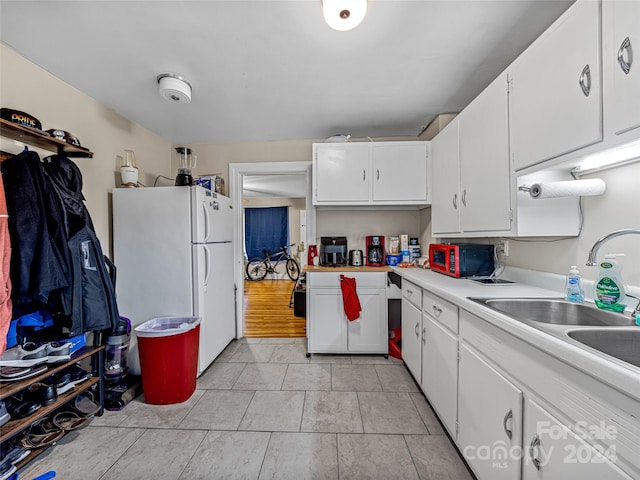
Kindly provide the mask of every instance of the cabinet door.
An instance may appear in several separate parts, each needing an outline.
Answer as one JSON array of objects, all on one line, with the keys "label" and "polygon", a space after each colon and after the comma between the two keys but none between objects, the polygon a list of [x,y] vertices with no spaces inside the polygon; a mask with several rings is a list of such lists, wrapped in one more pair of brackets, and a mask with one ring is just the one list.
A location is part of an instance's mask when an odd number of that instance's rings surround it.
[{"label": "cabinet door", "polygon": [[460,203],[459,194],[459,161],[458,138],[458,122],[457,117],[437,135],[432,142],[432,231],[434,235],[460,232],[460,219],[458,207]]},{"label": "cabinet door", "polygon": [[422,389],[433,407],[452,437],[456,439],[458,366],[457,358],[458,350],[458,339],[454,334],[428,315],[423,315],[422,348]]},{"label": "cabinet door", "polygon": [[318,202],[368,202],[370,197],[370,146],[366,144],[322,144],[314,145],[315,152],[313,166],[313,177],[315,191],[314,200]]},{"label": "cabinet door", "polygon": [[478,478],[497,480],[515,480],[519,478],[521,463],[520,455],[509,454],[519,449],[522,441],[522,406],[523,396],[522,392],[464,344],[460,344],[458,419],[459,423],[458,444],[465,458]]},{"label": "cabinet door", "polygon": [[603,3],[603,30],[606,40],[603,60],[605,71],[604,79],[605,85],[605,123],[608,133],[620,134],[632,129],[640,127],[640,2],[634,1],[608,1]]},{"label": "cabinet door", "polygon": [[602,109],[600,51],[600,1],[577,2],[517,59],[509,70],[512,77],[512,89],[510,101],[511,119],[511,145],[515,170],[521,169],[598,142],[602,140]]},{"label": "cabinet door", "polygon": [[421,343],[422,315],[421,311],[407,300],[403,297],[401,307],[402,311],[401,316],[402,336],[401,343],[402,358],[408,368],[417,382],[421,383]]},{"label": "cabinet door", "polygon": [[523,480],[557,479],[610,480],[632,480],[609,460],[615,457],[615,449],[599,451],[579,437],[555,418],[545,409],[532,400],[528,400],[525,405],[525,410],[523,456]]},{"label": "cabinet door", "polygon": [[511,227],[510,163],[509,158],[507,80],[504,74],[490,84],[459,116],[460,194],[462,232],[508,231]]},{"label": "cabinet door", "polygon": [[427,144],[423,142],[409,142],[405,144],[394,144],[386,145],[374,144],[372,149],[373,167],[372,173],[373,191],[373,200],[384,202],[427,202]]},{"label": "cabinet door", "polygon": [[362,289],[358,288],[357,292],[361,307],[360,318],[353,321],[348,321],[345,316],[343,321],[347,322],[348,338],[348,348],[349,352],[363,353],[388,353],[388,335],[386,293],[384,289]]},{"label": "cabinet door", "polygon": [[340,289],[326,288],[328,289],[308,289],[307,333],[308,337],[308,351],[312,353],[347,353],[347,320],[344,313],[341,293]]}]

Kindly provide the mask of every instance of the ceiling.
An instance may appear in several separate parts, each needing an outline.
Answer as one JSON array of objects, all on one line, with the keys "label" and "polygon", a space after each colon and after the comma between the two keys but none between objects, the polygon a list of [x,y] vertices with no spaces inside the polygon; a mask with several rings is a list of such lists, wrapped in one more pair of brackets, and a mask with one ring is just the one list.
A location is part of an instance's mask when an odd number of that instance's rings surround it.
[{"label": "ceiling", "polygon": [[[346,33],[332,30],[323,21],[321,0],[191,1],[0,1],[0,40],[14,50],[59,78],[174,144],[321,139],[337,134],[365,137],[417,136],[438,113],[459,112],[573,2],[552,0],[369,0],[367,16],[359,27]],[[185,105],[171,104],[159,96],[156,77],[168,71],[186,77],[193,86],[192,102]]]}]

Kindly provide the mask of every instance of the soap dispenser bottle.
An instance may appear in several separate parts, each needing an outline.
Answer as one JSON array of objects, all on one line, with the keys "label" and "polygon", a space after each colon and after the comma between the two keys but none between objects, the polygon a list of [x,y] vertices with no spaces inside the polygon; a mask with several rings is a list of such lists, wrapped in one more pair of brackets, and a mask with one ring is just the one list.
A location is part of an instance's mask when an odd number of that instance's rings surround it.
[{"label": "soap dispenser bottle", "polygon": [[576,303],[584,303],[584,292],[581,284],[581,280],[579,272],[576,266],[571,266],[569,273],[566,278],[565,289],[565,299],[571,302]]},{"label": "soap dispenser bottle", "polygon": [[598,308],[606,310],[618,312],[623,312],[626,305],[626,299],[625,290],[620,272],[621,268],[615,258],[625,254],[606,254],[603,261],[599,265],[599,274],[594,285],[594,300]]}]

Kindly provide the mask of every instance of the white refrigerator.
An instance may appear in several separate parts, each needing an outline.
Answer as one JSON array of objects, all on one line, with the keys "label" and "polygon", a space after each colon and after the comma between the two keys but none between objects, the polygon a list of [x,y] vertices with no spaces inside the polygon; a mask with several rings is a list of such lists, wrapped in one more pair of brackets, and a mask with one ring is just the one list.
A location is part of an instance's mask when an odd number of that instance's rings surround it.
[{"label": "white refrigerator", "polygon": [[[113,190],[113,239],[114,261],[117,268],[116,293],[120,314],[130,319],[133,327],[153,318],[169,316],[196,316],[201,319],[198,364],[199,377],[235,336],[235,289],[233,271],[232,225],[233,221],[231,199],[198,186],[176,187],[118,188]],[[132,331],[128,360],[130,372],[140,374],[137,342]]]}]

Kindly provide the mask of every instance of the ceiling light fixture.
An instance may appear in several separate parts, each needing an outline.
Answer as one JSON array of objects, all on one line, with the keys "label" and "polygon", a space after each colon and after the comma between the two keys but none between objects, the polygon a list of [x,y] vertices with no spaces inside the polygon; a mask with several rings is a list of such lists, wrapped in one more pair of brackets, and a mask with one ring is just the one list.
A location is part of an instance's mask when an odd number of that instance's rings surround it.
[{"label": "ceiling light fixture", "polygon": [[327,24],[332,28],[339,31],[347,31],[352,29],[359,25],[365,17],[367,9],[367,0],[322,0],[324,18]]},{"label": "ceiling light fixture", "polygon": [[159,74],[157,78],[159,92],[162,97],[171,103],[186,104],[190,103],[192,90],[191,84],[184,78],[182,76],[170,73]]}]

